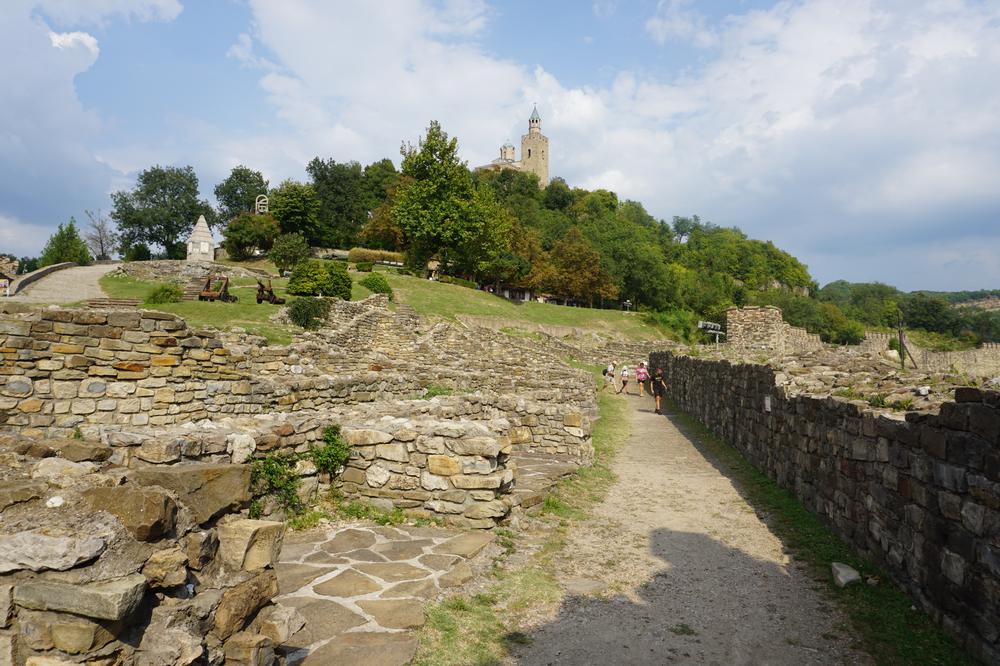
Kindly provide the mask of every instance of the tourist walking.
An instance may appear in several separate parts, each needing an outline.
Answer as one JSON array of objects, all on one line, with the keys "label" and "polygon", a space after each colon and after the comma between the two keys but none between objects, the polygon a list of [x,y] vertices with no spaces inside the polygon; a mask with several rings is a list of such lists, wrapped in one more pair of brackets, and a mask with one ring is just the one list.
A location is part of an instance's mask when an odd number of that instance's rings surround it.
[{"label": "tourist walking", "polygon": [[651,396],[652,394],[651,387],[648,387],[647,384],[650,378],[647,366],[645,362],[641,362],[636,370],[636,380],[638,387],[638,393],[641,398],[645,395],[645,389],[649,388]]},{"label": "tourist walking", "polygon": [[657,414],[661,414],[661,403],[662,399],[665,394],[667,387],[662,368],[656,368],[652,382],[652,388],[655,401],[655,410]]},{"label": "tourist walking", "polygon": [[628,395],[627,387],[629,380],[629,370],[627,365],[622,367],[621,376],[621,380],[622,384],[620,389],[616,392],[620,395],[623,391]]},{"label": "tourist walking", "polygon": [[604,382],[601,388],[601,393],[610,386],[613,392],[615,389],[615,366],[614,362],[610,362],[603,372],[604,378]]}]

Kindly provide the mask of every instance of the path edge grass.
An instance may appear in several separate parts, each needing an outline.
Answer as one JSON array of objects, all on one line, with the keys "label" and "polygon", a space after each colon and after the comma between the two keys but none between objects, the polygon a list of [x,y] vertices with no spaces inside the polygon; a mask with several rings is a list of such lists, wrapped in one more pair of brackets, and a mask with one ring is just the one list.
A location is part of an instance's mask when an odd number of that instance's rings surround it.
[{"label": "path edge grass", "polygon": [[[880,665],[957,665],[978,663],[954,638],[938,625],[871,559],[856,552],[835,533],[821,516],[808,510],[793,494],[767,477],[755,467],[734,447],[722,440],[696,419],[670,404],[671,419],[734,483],[754,509],[765,516],[765,522],[795,559],[805,564],[810,576],[824,584],[823,593],[834,602],[848,620],[857,638],[858,645]],[[860,572],[863,582],[872,577],[878,582],[871,586],[865,582],[845,588],[837,588],[833,582],[830,566],[833,561],[849,564]]]},{"label": "path edge grass", "polygon": [[[532,637],[524,631],[527,618],[561,602],[564,594],[552,571],[551,560],[564,549],[566,532],[572,524],[587,517],[590,508],[602,501],[616,479],[611,466],[630,435],[628,407],[624,397],[601,392],[598,396],[598,417],[592,432],[595,454],[592,464],[581,468],[555,485],[546,498],[542,513],[552,525],[540,546],[523,565],[511,568],[504,567],[505,560],[516,551],[518,535],[503,528],[496,530],[500,554],[495,558],[491,572],[492,580],[484,592],[471,595],[459,593],[429,606],[427,610],[427,622],[418,635],[420,644],[413,664],[421,666],[499,665],[507,658],[513,645],[529,643]],[[574,362],[573,366],[590,371],[599,387],[600,368]]]}]

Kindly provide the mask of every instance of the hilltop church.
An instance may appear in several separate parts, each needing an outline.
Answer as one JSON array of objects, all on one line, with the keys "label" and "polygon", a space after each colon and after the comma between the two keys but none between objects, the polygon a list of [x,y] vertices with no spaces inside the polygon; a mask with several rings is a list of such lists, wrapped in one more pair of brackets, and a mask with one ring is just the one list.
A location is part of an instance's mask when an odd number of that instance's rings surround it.
[{"label": "hilltop church", "polygon": [[528,133],[521,137],[521,160],[516,160],[515,147],[509,142],[504,144],[500,149],[500,157],[485,165],[477,168],[481,169],[494,170],[510,169],[532,173],[538,175],[540,187],[546,187],[549,181],[548,146],[548,138],[541,133],[541,120],[536,106],[530,116]]}]

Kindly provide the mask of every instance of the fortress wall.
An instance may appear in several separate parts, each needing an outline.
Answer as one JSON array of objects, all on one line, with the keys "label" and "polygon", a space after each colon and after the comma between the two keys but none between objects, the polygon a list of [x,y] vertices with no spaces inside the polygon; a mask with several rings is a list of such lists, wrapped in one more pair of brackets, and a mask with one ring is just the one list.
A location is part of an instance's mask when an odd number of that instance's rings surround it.
[{"label": "fortress wall", "polygon": [[766,366],[705,360],[654,352],[650,365],[664,368],[670,385],[669,396],[676,404],[738,450],[763,473],[794,494],[811,510],[824,517],[840,537],[880,563],[932,616],[988,661],[1000,661],[1000,440],[1000,393],[958,388],[955,402],[943,404],[939,414],[909,413],[904,420],[866,410],[859,404],[837,399],[785,394],[775,383],[774,371]]},{"label": "fortress wall", "polygon": [[811,351],[823,347],[819,336],[809,333],[805,329],[794,327],[783,321],[780,308],[772,306],[748,306],[743,308],[730,308],[726,314],[727,323],[726,338],[727,345],[745,351],[757,351],[767,354],[780,354]]}]

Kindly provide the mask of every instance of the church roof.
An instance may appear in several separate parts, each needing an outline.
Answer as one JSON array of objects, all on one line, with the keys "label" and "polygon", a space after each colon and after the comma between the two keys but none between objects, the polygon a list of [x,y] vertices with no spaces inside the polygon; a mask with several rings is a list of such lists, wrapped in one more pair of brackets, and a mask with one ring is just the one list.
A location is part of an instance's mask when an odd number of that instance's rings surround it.
[{"label": "church roof", "polygon": [[537,110],[537,106],[534,106],[533,111],[529,119],[532,120],[536,120],[540,121],[540,117]]}]

